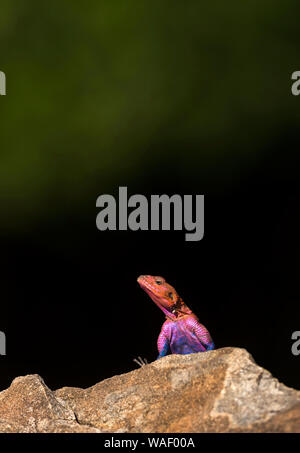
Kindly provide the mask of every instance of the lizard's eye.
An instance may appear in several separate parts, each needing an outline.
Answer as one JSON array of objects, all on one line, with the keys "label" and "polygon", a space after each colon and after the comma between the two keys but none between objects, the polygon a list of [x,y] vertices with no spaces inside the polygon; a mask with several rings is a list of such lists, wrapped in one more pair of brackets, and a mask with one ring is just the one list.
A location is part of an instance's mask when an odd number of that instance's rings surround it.
[{"label": "lizard's eye", "polygon": [[162,283],[162,281],[158,280],[156,280],[156,284],[161,285]]},{"label": "lizard's eye", "polygon": [[173,295],[171,291],[168,295],[169,297],[169,298],[173,299]]}]

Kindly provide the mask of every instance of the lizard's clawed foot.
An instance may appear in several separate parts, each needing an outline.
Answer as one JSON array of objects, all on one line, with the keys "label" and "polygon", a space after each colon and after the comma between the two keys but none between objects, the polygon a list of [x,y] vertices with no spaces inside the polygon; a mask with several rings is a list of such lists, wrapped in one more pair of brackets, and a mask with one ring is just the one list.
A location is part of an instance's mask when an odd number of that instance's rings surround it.
[{"label": "lizard's clawed foot", "polygon": [[142,359],[139,355],[137,359],[133,359],[133,361],[139,365],[141,367],[142,367],[148,364],[148,363],[147,359]]}]

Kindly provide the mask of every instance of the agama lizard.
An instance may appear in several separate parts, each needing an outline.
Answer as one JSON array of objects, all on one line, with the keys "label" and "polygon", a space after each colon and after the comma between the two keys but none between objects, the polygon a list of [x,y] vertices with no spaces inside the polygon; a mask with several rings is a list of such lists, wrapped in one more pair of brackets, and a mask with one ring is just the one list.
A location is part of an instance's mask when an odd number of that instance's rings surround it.
[{"label": "agama lizard", "polygon": [[147,275],[141,275],[137,281],[141,287],[164,313],[166,318],[159,335],[157,343],[159,354],[158,359],[169,354],[187,354],[208,351],[214,349],[215,345],[208,331],[199,321],[197,317],[184,302],[173,287],[166,282],[164,278]]}]

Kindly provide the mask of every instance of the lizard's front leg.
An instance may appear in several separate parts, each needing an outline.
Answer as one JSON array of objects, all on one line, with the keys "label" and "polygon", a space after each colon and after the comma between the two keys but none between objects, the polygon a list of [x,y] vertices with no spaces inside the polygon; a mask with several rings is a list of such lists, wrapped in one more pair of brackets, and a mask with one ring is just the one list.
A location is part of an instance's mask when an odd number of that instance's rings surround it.
[{"label": "lizard's front leg", "polygon": [[169,339],[166,333],[163,328],[158,338],[157,343],[159,354],[157,358],[158,359],[167,355],[170,353],[170,346]]},{"label": "lizard's front leg", "polygon": [[215,349],[215,346],[210,334],[206,328],[200,323],[196,320],[192,318],[190,319],[189,320],[189,325],[191,326],[192,330],[198,339],[200,343],[204,346],[205,350],[208,351]]}]

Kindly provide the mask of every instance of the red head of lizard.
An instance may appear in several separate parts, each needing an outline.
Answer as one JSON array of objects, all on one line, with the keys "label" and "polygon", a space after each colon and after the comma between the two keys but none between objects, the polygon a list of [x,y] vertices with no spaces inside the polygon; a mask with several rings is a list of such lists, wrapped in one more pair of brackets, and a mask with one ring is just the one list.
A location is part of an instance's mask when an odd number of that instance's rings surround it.
[{"label": "red head of lizard", "polygon": [[174,288],[169,284],[166,281],[163,277],[157,276],[145,275],[141,275],[137,280],[142,289],[148,294],[155,303],[165,314],[169,319],[176,320],[186,315],[193,313],[185,304]]}]

